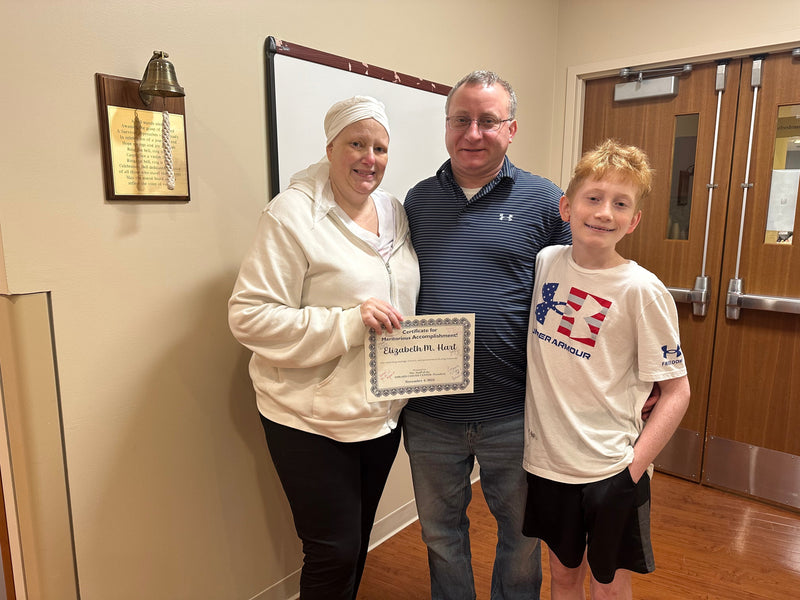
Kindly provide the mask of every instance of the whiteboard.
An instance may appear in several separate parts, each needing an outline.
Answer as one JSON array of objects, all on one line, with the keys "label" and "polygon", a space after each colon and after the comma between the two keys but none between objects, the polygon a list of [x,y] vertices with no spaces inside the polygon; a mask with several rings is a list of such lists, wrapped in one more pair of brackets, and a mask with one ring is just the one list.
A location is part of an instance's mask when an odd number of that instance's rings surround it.
[{"label": "whiteboard", "polygon": [[390,126],[389,161],[381,187],[404,201],[407,191],[419,181],[432,175],[448,157],[444,143],[445,112],[444,105],[450,87],[269,37],[265,44],[267,71],[267,103],[270,187],[272,196],[286,189],[291,175],[320,160],[325,154],[324,116],[335,102],[356,95],[373,96],[385,104]]}]

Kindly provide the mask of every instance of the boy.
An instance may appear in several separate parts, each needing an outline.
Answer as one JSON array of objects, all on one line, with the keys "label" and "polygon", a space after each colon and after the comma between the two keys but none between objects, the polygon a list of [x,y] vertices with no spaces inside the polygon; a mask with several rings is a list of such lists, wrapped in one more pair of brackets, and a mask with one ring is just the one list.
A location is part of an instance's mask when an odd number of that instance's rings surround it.
[{"label": "boy", "polygon": [[[528,496],[523,533],[543,540],[549,547],[552,599],[584,598],[583,583],[588,566],[591,570],[591,598],[631,598],[631,571],[646,573],[655,570],[649,535],[649,484],[653,461],[677,428],[689,403],[689,386],[679,341],[677,311],[670,293],[654,275],[616,252],[616,243],[635,230],[641,218],[640,202],[651,192],[652,170],[642,150],[608,141],[583,156],[560,203],[561,218],[570,224],[574,245],[547,247],[538,254],[528,345],[528,366],[524,468],[528,471]],[[660,384],[661,397],[644,427],[640,411],[655,381]]]}]

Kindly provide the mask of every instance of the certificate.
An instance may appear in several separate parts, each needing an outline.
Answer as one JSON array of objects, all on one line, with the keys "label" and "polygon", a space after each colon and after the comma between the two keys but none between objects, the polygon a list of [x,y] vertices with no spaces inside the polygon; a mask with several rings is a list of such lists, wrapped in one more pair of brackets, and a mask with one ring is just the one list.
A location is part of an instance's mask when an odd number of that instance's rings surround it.
[{"label": "certificate", "polygon": [[473,392],[474,313],[458,314],[427,315],[407,318],[402,322],[402,329],[378,335],[371,328],[366,335],[366,374],[367,400],[373,402],[402,398],[467,393]]}]

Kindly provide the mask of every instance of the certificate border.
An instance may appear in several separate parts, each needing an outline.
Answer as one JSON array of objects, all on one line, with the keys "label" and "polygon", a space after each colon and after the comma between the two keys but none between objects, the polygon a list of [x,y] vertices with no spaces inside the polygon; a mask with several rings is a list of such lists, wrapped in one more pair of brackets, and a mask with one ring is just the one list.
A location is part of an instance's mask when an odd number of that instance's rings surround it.
[{"label": "certificate border", "polygon": [[374,330],[369,331],[369,354],[368,358],[370,377],[369,384],[371,393],[375,398],[390,397],[413,397],[420,392],[424,394],[448,392],[459,393],[469,387],[472,376],[469,357],[471,353],[472,325],[469,318],[460,316],[458,317],[418,317],[408,318],[403,321],[403,326],[450,325],[461,325],[463,334],[463,354],[462,377],[460,382],[448,384],[409,386],[403,386],[380,389],[378,387],[376,344],[376,334]]}]

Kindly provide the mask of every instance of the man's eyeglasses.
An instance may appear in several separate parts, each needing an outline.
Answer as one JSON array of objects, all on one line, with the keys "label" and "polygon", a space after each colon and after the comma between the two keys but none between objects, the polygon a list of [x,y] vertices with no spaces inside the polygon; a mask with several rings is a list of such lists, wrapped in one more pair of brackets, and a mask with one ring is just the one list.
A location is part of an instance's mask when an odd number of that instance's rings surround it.
[{"label": "man's eyeglasses", "polygon": [[504,122],[512,121],[514,119],[498,119],[491,117],[483,117],[476,119],[472,119],[462,116],[455,116],[453,117],[446,117],[447,124],[450,129],[456,131],[462,131],[467,129],[471,126],[472,122],[476,122],[479,130],[483,132],[497,132]]}]

